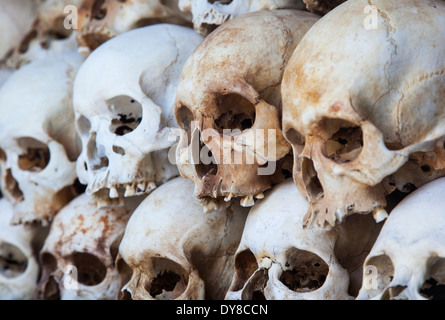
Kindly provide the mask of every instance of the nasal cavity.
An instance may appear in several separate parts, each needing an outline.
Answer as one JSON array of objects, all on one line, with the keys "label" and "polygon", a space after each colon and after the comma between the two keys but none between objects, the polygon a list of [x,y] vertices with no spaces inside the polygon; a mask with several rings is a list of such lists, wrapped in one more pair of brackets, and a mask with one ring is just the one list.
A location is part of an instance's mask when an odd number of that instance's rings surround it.
[{"label": "nasal cavity", "polygon": [[18,203],[24,201],[24,197],[23,193],[19,187],[18,183],[15,179],[12,174],[11,169],[7,169],[5,173],[4,180],[5,187],[4,192],[5,190],[5,196],[6,196],[15,203]]},{"label": "nasal cavity", "polygon": [[211,177],[216,176],[218,171],[218,166],[215,158],[212,152],[209,147],[201,142],[200,144],[199,161],[195,166],[196,172],[200,179],[203,179]]},{"label": "nasal cavity", "polygon": [[322,185],[318,177],[318,174],[315,168],[313,161],[309,158],[303,157],[302,160],[302,165],[301,163],[303,181],[308,195],[312,200],[318,200],[322,199],[324,194],[324,190]]}]

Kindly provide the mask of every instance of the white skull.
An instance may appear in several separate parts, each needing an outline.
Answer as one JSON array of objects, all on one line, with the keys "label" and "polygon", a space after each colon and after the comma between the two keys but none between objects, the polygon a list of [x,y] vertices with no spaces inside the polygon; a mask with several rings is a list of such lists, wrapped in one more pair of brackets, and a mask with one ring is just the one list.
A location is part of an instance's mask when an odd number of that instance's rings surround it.
[{"label": "white skull", "polygon": [[[310,200],[310,208],[304,223],[308,225],[313,221],[324,226],[332,226],[350,214],[374,212],[378,221],[387,216],[383,209],[386,205],[385,196],[397,187],[402,191],[404,186],[415,182],[417,187],[431,179],[431,174],[423,172],[419,168],[426,168],[430,171],[440,170],[444,173],[443,149],[445,138],[444,107],[445,95],[445,58],[445,42],[442,37],[445,26],[445,2],[436,0],[376,1],[357,0],[345,2],[323,17],[303,38],[289,62],[283,78],[282,92],[283,100],[283,133],[294,149],[294,178],[300,190]],[[408,160],[418,167],[419,176],[413,181],[407,176],[395,174]],[[423,162],[415,163],[412,154],[430,152],[436,157],[436,166],[425,167]]]},{"label": "white skull", "polygon": [[20,43],[7,58],[6,64],[9,68],[16,69],[30,62],[56,55],[77,50],[76,31],[77,26],[75,24],[76,20],[75,16],[77,13],[73,10],[81,5],[82,0],[41,0],[43,1],[34,1],[39,4],[36,16],[33,20],[32,26],[27,29],[27,33],[21,37]]},{"label": "white skull", "polygon": [[79,33],[77,37],[81,50],[87,52],[95,50],[98,46],[117,35],[128,31],[150,25],[162,23],[168,23],[187,26],[191,26],[191,17],[178,9],[178,0],[84,0],[79,10]]},{"label": "white skull", "polygon": [[3,197],[0,201],[0,300],[29,300],[34,298],[37,281],[38,281],[39,267],[37,260],[37,256],[48,230],[38,226],[25,226],[23,225],[13,226],[9,223],[13,215],[13,206]]},{"label": "white skull", "polygon": [[334,230],[327,231],[319,228],[303,228],[303,218],[308,208],[308,202],[298,191],[292,180],[288,179],[266,193],[266,198],[260,201],[250,210],[240,244],[235,257],[235,271],[232,283],[226,298],[230,300],[250,300],[255,299],[282,300],[336,300],[351,299],[359,292],[361,281],[361,267],[381,228],[373,222],[372,216],[355,216],[340,225]]},{"label": "white skull", "polygon": [[19,45],[20,41],[28,31],[33,23],[38,7],[36,1],[22,0],[2,0],[0,4],[0,60],[3,64],[16,47]]},{"label": "white skull", "polygon": [[1,186],[4,196],[15,205],[14,223],[26,223],[36,221],[45,223],[53,217],[61,207],[78,194],[79,190],[76,180],[75,161],[80,151],[80,143],[74,127],[74,114],[71,100],[74,77],[82,61],[82,57],[76,53],[70,53],[37,61],[27,65],[16,71],[9,77],[0,90],[0,150]]},{"label": "white skull", "polygon": [[179,0],[179,7],[183,12],[192,14],[194,27],[196,31],[205,36],[227,21],[238,16],[252,12],[262,10],[291,9],[302,9],[305,7],[301,0],[220,0]]},{"label": "white skull", "polygon": [[116,263],[121,277],[121,298],[139,300],[170,300],[175,299],[182,300],[223,299],[230,283],[233,272],[233,256],[241,238],[247,210],[234,204],[230,206],[224,202],[211,212],[203,213],[200,203],[193,196],[193,185],[189,180],[179,177],[166,183],[149,195],[135,211],[128,224],[119,249],[119,256]]},{"label": "white skull", "polygon": [[358,299],[404,299],[421,300],[429,298],[443,299],[443,285],[445,285],[445,206],[443,198],[445,187],[445,178],[440,178],[423,186],[409,195],[394,208],[384,225],[374,246],[366,259],[364,266],[363,283]]},{"label": "white skull", "polygon": [[120,242],[124,233],[127,222],[138,203],[134,199],[123,206],[111,208],[97,208],[96,202],[83,193],[61,209],[54,219],[50,229],[49,234],[40,253],[41,276],[38,285],[38,298],[51,300],[55,299],[68,300],[114,300],[118,292],[119,278],[115,265],[115,260],[117,255]]},{"label": "white skull", "polygon": [[310,13],[295,10],[256,11],[242,16],[226,23],[206,38],[186,62],[178,89],[175,107],[175,117],[182,130],[177,152],[177,160],[181,175],[192,180],[195,184],[197,198],[215,198],[224,197],[228,200],[234,197],[240,197],[243,206],[253,206],[255,198],[261,198],[263,192],[289,175],[292,169],[292,157],[289,153],[291,148],[282,135],[281,126],[281,101],[280,88],[283,72],[288,60],[301,38],[320,17]]},{"label": "white skull", "polygon": [[74,88],[74,107],[76,115],[76,126],[82,141],[83,149],[77,163],[77,172],[81,183],[88,185],[86,192],[96,198],[99,202],[148,193],[158,185],[178,175],[177,167],[168,160],[168,150],[176,141],[172,131],[177,128],[173,111],[176,90],[183,64],[202,37],[191,29],[174,25],[161,24],[133,30],[109,40],[89,56],[78,73]]}]

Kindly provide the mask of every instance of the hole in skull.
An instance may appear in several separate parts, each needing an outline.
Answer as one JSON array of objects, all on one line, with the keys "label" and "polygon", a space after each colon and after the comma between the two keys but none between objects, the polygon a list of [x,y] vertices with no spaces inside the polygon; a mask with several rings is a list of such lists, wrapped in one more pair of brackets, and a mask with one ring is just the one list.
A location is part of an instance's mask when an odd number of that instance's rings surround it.
[{"label": "hole in skull", "polygon": [[133,272],[129,265],[127,264],[123,258],[119,257],[118,256],[116,263],[116,268],[118,272],[119,276],[119,288],[118,299],[121,300],[132,300],[131,298],[131,294],[126,290],[122,290],[125,285],[130,282]]},{"label": "hole in skull", "polygon": [[91,126],[91,122],[85,117],[81,115],[80,115],[77,120],[76,122],[77,126],[77,130],[79,134],[80,135],[86,137],[90,134]]},{"label": "hole in skull", "polygon": [[182,132],[187,134],[187,145],[190,145],[192,136],[192,131],[194,127],[193,122],[194,120],[194,116],[192,112],[188,108],[184,106],[180,106],[175,109],[175,117],[179,126],[182,130]]},{"label": "hole in skull", "polygon": [[218,106],[221,111],[220,116],[216,119],[215,124],[220,134],[229,134],[225,130],[233,131],[236,133],[252,128],[255,122],[255,106],[249,101],[243,97],[237,94],[227,94],[219,97],[218,102]]},{"label": "hole in skull", "polygon": [[57,269],[57,261],[55,257],[50,253],[46,252],[42,252],[42,253],[40,256],[40,263],[45,272],[47,272],[47,274],[49,274],[53,272]]},{"label": "hole in skull", "polygon": [[364,282],[372,288],[372,290],[368,290],[371,298],[381,293],[387,288],[388,288],[394,277],[394,266],[389,256],[384,254],[383,255],[377,256],[370,258],[366,264],[366,268],[368,270],[364,277]]},{"label": "hole in skull", "polygon": [[196,171],[198,175],[201,179],[212,176],[216,176],[218,169],[218,167],[215,159],[212,152],[211,151],[208,147],[201,142],[200,156],[199,163],[195,165]]},{"label": "hole in skull", "polygon": [[232,0],[209,0],[207,1],[211,4],[217,3],[223,5],[228,5],[232,3],[234,1]]},{"label": "hole in skull", "polygon": [[71,256],[71,260],[73,264],[77,269],[78,275],[78,282],[84,285],[89,286],[94,286],[100,284],[104,280],[106,276],[107,270],[106,266],[100,261],[98,257],[88,253],[76,252]]},{"label": "hole in skull", "polygon": [[234,283],[231,291],[238,291],[242,289],[247,281],[254,273],[258,269],[258,265],[255,257],[253,253],[249,250],[244,250],[237,255],[235,259],[235,268]]},{"label": "hole in skull", "polygon": [[5,175],[4,179],[5,183],[5,188],[4,190],[7,196],[11,198],[11,200],[15,202],[16,203],[21,202],[24,200],[24,196],[22,192],[19,187],[18,183],[14,178],[12,174],[11,169],[7,169]]},{"label": "hole in skull", "polygon": [[24,253],[20,249],[14,245],[9,243],[4,242],[0,244],[0,274],[7,278],[14,278],[24,273],[26,269],[28,264],[28,260]]},{"label": "hole in skull", "polygon": [[41,298],[44,300],[60,300],[60,291],[57,283],[54,278],[53,276],[49,277],[47,282],[44,285],[42,296]]},{"label": "hole in skull", "polygon": [[73,29],[69,28],[65,28],[64,24],[66,17],[64,16],[60,16],[55,19],[54,20],[52,26],[48,32],[47,35],[49,37],[56,40],[62,40],[68,38],[72,33]]},{"label": "hole in skull", "polygon": [[347,163],[356,159],[360,154],[363,148],[363,133],[361,127],[353,125],[349,123],[334,121],[334,126],[336,127],[341,126],[331,137],[325,144],[326,152],[327,157],[339,164],[343,163]]},{"label": "hole in skull", "polygon": [[430,268],[429,272],[430,278],[426,280],[420,289],[420,294],[426,298],[433,300],[445,300],[445,258],[439,258]]},{"label": "hole in skull", "polygon": [[7,158],[6,154],[4,150],[0,149],[0,161],[5,162]]},{"label": "hole in skull", "polygon": [[314,291],[322,287],[329,273],[329,268],[325,261],[322,258],[315,254],[304,250],[300,250],[296,248],[293,248],[288,250],[286,254],[287,260],[286,266],[289,268],[285,270],[280,277],[280,281],[290,289],[295,292],[307,292]]},{"label": "hole in skull", "polygon": [[302,166],[303,177],[303,181],[306,187],[307,192],[309,197],[314,200],[323,198],[324,192],[321,182],[318,178],[318,174],[315,168],[312,160],[307,158],[303,158],[301,166]]},{"label": "hole in skull", "polygon": [[119,136],[125,135],[133,131],[138,127],[142,120],[142,105],[134,99],[130,97],[126,96],[119,96],[114,98],[107,101],[109,108],[113,115],[113,119],[111,123],[110,131],[114,133]]},{"label": "hole in skull", "polygon": [[112,148],[114,153],[124,156],[126,154],[124,149],[118,146],[113,146]]},{"label": "hole in skull", "polygon": [[49,149],[47,145],[33,138],[26,137],[24,138],[19,138],[17,141],[18,145],[22,148],[23,152],[18,159],[18,165],[21,170],[29,171],[34,172],[39,172],[45,169],[48,164],[50,160],[50,153]]},{"label": "hole in skull", "polygon": [[96,0],[92,8],[92,18],[98,20],[100,20],[104,19],[107,13],[106,5],[105,0]]},{"label": "hole in skull", "polygon": [[292,128],[290,128],[284,134],[286,139],[293,145],[304,145],[305,141],[305,137],[299,133],[299,132]]},{"label": "hole in skull", "polygon": [[155,276],[150,283],[146,283],[145,288],[152,297],[159,300],[174,300],[184,293],[188,284],[188,277],[184,269],[178,264],[168,259],[162,258],[156,258],[152,260],[152,271]]}]

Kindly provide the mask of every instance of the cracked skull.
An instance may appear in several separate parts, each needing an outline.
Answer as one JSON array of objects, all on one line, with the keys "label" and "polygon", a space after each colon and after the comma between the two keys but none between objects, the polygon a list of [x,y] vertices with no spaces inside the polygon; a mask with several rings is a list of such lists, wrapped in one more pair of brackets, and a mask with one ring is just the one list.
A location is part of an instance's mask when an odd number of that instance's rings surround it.
[{"label": "cracked skull", "polygon": [[[370,1],[361,0],[345,2],[323,17],[306,35],[300,43],[289,62],[283,78],[282,92],[283,100],[283,131],[286,138],[293,146],[294,156],[294,179],[301,192],[308,197],[311,205],[304,223],[308,226],[314,221],[323,226],[333,226],[350,214],[374,212],[378,221],[388,215],[383,211],[386,205],[385,196],[397,187],[403,192],[405,187],[415,182],[417,187],[431,179],[443,174],[444,145],[445,63],[445,47],[441,32],[445,27],[445,5],[442,1],[412,0],[403,2],[391,1]],[[366,23],[364,11],[367,7],[374,11],[375,29],[372,23]],[[404,170],[398,170],[407,164],[419,174],[415,179]],[[431,21],[426,32],[424,21]]]},{"label": "cracked skull", "polygon": [[357,299],[408,299],[413,300],[436,299],[443,299],[444,295],[445,276],[445,214],[443,196],[445,189],[445,178],[440,178],[427,184],[410,194],[395,207],[386,221],[376,242],[364,264],[363,286]]},{"label": "cracked skull", "polygon": [[281,300],[338,300],[351,299],[359,293],[363,262],[377,237],[380,227],[373,222],[373,216],[355,216],[330,231],[318,228],[302,228],[302,221],[308,207],[308,203],[295,186],[291,178],[267,192],[265,199],[257,203],[249,212],[241,241],[235,256],[235,268],[233,280],[226,298],[230,300],[250,300],[254,299]]},{"label": "cracked skull", "polygon": [[177,128],[173,112],[176,90],[183,64],[192,51],[202,38],[192,29],[174,25],[161,24],[133,30],[112,39],[93,52],[86,60],[76,78],[74,88],[74,107],[76,115],[76,127],[81,139],[83,148],[77,162],[77,172],[81,183],[88,185],[86,192],[96,198],[99,202],[149,193],[158,185],[178,175],[177,167],[168,160],[168,150],[176,141],[171,135],[173,128]]},{"label": "cracked skull", "polygon": [[14,223],[26,223],[36,221],[45,223],[53,217],[60,208],[79,193],[75,168],[77,156],[80,152],[80,143],[74,127],[74,115],[71,102],[73,81],[77,70],[82,62],[82,57],[75,52],[49,58],[31,63],[14,72],[0,89],[0,108],[2,116],[0,120],[0,156],[1,178],[0,183],[3,195],[14,204]]},{"label": "cracked skull", "polygon": [[56,215],[50,229],[49,234],[40,253],[41,276],[38,285],[38,298],[48,300],[112,300],[117,296],[119,282],[115,262],[120,242],[124,233],[125,227],[131,214],[139,203],[134,198],[123,206],[111,208],[97,208],[96,204],[87,194],[82,194],[70,202]]},{"label": "cracked skull", "polygon": [[233,256],[241,238],[247,210],[236,204],[230,205],[224,202],[210,212],[204,214],[198,200],[193,197],[193,184],[187,179],[179,177],[168,182],[148,196],[136,210],[129,221],[119,249],[119,255],[116,263],[121,279],[121,299],[148,300],[186,300],[223,299],[233,275]]},{"label": "cracked skull", "polygon": [[79,45],[88,51],[93,51],[103,43],[119,34],[135,29],[150,25],[162,23],[167,23],[187,26],[191,26],[191,18],[179,10],[177,0],[128,0],[124,1],[120,0],[84,0],[79,10],[79,27],[80,31],[77,37]]},{"label": "cracked skull", "polygon": [[301,1],[293,0],[260,0],[262,1],[254,0],[179,0],[179,6],[182,11],[187,13],[191,13],[193,17],[193,24],[196,31],[205,36],[209,34],[221,25],[231,19],[241,15],[256,11],[263,10],[290,9],[303,9],[304,5]]},{"label": "cracked skull", "polygon": [[26,226],[22,225],[14,226],[10,224],[13,214],[13,206],[3,197],[0,201],[0,300],[30,300],[34,298],[35,291],[38,278],[39,268],[37,260],[37,252],[41,247],[47,233],[45,229],[39,226]]},{"label": "cracked skull", "polygon": [[318,20],[318,16],[306,12],[289,10],[277,10],[275,11],[260,11],[244,15],[226,23],[206,38],[186,62],[178,89],[175,107],[175,117],[181,129],[181,136],[177,151],[177,162],[182,176],[191,179],[195,184],[195,190],[197,198],[214,198],[225,197],[228,202],[233,197],[242,197],[242,206],[253,206],[255,197],[262,198],[262,192],[270,188],[272,184],[282,181],[292,170],[290,146],[285,140],[281,131],[281,101],[280,88],[283,71],[290,56],[304,34]]}]

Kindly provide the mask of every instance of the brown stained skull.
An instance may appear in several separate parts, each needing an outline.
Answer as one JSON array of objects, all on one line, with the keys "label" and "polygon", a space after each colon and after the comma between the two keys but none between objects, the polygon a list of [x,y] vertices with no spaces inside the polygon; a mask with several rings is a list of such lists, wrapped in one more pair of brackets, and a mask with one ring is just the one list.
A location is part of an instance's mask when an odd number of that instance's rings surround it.
[{"label": "brown stained skull", "polygon": [[261,198],[264,191],[270,188],[273,184],[283,180],[290,170],[290,163],[286,166],[290,149],[281,132],[281,103],[280,86],[284,69],[291,54],[301,38],[319,17],[306,12],[286,10],[260,11],[244,15],[227,22],[207,37],[186,62],[178,89],[175,110],[175,117],[182,131],[177,153],[177,158],[181,175],[192,180],[195,184],[197,198],[214,198],[225,197],[227,201],[233,197],[242,197],[242,206],[253,206],[254,197]]},{"label": "brown stained skull", "polygon": [[106,41],[124,32],[138,28],[155,24],[163,23],[167,23],[187,26],[191,26],[191,17],[179,10],[177,0],[169,0],[165,1],[157,0],[83,0],[79,10],[79,33],[77,37],[78,42],[81,47],[90,52]]},{"label": "brown stained skull", "polygon": [[[401,191],[409,191],[411,186],[417,187],[444,174],[443,164],[445,132],[444,128],[445,80],[445,47],[441,31],[445,26],[445,7],[443,1],[369,1],[362,0],[346,2],[327,14],[305,36],[291,58],[283,79],[283,129],[286,139],[292,144],[294,152],[294,179],[300,190],[310,200],[310,208],[305,220],[305,226],[313,222],[328,227],[342,221],[346,216],[356,213],[365,214],[373,212],[378,222],[385,217],[386,196],[397,188]],[[376,28],[364,22],[366,8],[375,14]],[[430,21],[426,30],[424,21]]]}]

